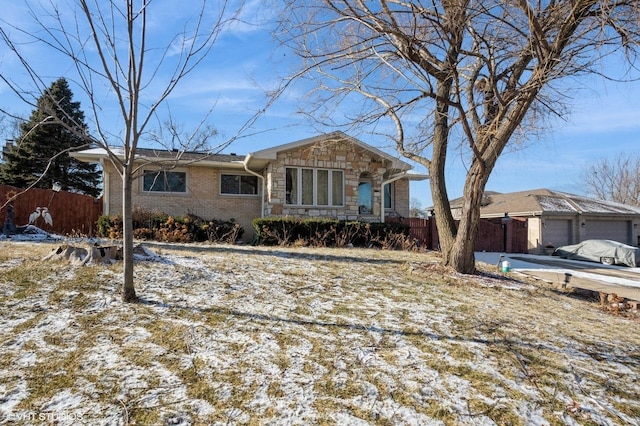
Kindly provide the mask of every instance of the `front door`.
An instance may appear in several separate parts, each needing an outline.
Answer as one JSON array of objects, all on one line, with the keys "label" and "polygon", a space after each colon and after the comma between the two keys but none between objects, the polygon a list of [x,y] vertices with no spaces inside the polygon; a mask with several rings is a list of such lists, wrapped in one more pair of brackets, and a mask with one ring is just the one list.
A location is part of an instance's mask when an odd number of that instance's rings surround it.
[{"label": "front door", "polygon": [[358,190],[358,196],[359,214],[365,215],[369,215],[373,213],[372,196],[372,186],[371,182],[367,181],[363,181],[359,183]]}]

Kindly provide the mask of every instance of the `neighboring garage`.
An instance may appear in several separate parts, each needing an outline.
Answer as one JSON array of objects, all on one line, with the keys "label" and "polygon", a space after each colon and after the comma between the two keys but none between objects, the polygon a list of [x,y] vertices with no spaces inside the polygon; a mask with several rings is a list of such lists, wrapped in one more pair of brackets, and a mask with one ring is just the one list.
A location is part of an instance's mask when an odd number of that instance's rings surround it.
[{"label": "neighboring garage", "polygon": [[546,219],[542,221],[543,232],[544,238],[540,239],[546,244],[551,243],[556,246],[572,244],[573,238],[573,221],[565,219]]},{"label": "neighboring garage", "polygon": [[[608,239],[636,246],[640,245],[640,207],[629,206],[546,189],[534,190],[503,194],[492,192],[485,192],[480,216],[485,219],[498,218],[508,218],[525,220],[528,234],[527,253],[543,253],[553,247],[576,243],[589,239]],[[451,202],[454,217],[458,217],[462,200],[458,199]],[[508,226],[504,230],[508,234]]]},{"label": "neighboring garage", "polygon": [[633,244],[632,237],[632,220],[602,220],[592,219],[584,222],[585,232],[585,239],[606,239],[613,240],[629,244]]}]

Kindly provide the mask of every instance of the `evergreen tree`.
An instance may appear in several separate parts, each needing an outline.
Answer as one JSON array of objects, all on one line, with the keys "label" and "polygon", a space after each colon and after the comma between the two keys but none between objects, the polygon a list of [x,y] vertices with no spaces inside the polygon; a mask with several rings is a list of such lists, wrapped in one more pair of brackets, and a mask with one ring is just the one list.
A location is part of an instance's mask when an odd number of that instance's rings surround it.
[{"label": "evergreen tree", "polygon": [[82,136],[86,130],[84,115],[79,102],[73,102],[73,94],[65,78],[60,78],[38,99],[37,107],[32,113],[28,121],[20,125],[20,137],[4,152],[4,164],[0,164],[0,183],[25,188],[39,180],[34,187],[51,189],[54,183],[58,183],[63,190],[82,193],[93,196],[98,196],[101,190],[99,186],[101,175],[95,164],[83,163],[69,156],[68,149],[87,146],[87,139]]}]

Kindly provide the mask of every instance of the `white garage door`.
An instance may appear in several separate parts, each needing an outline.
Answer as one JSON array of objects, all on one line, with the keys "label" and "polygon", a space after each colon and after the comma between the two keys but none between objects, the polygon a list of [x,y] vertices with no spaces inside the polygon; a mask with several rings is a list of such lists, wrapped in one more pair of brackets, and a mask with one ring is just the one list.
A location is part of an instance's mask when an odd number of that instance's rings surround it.
[{"label": "white garage door", "polygon": [[549,219],[545,219],[543,226],[543,243],[546,244],[550,243],[556,247],[571,244],[573,243],[572,226],[572,220]]},{"label": "white garage door", "polygon": [[618,220],[589,220],[585,222],[586,224],[585,239],[604,239],[618,241],[626,244],[630,244],[630,224],[628,221]]}]

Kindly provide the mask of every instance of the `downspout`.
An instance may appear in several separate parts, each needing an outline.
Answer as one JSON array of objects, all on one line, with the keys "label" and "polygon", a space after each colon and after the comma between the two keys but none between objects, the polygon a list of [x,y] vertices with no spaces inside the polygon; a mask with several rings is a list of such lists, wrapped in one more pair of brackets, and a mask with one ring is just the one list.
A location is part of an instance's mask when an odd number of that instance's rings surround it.
[{"label": "downspout", "polygon": [[110,186],[109,182],[110,178],[110,173],[106,170],[105,165],[104,158],[100,158],[100,164],[102,168],[103,178],[103,208],[102,215],[109,215],[110,213],[109,202],[110,204],[110,196],[109,194],[110,190]]},{"label": "downspout", "polygon": [[400,175],[397,175],[387,180],[382,182],[381,187],[381,192],[380,190],[381,198],[380,202],[381,204],[381,211],[380,215],[381,223],[384,223],[385,219],[384,192],[384,187],[388,184],[392,183],[406,176],[407,172],[405,169]]},{"label": "downspout", "polygon": [[253,156],[250,152],[245,158],[243,162],[244,169],[249,173],[257,177],[261,180],[261,205],[260,218],[264,217],[265,194],[265,180],[264,176],[253,171],[248,168],[248,164]]}]

